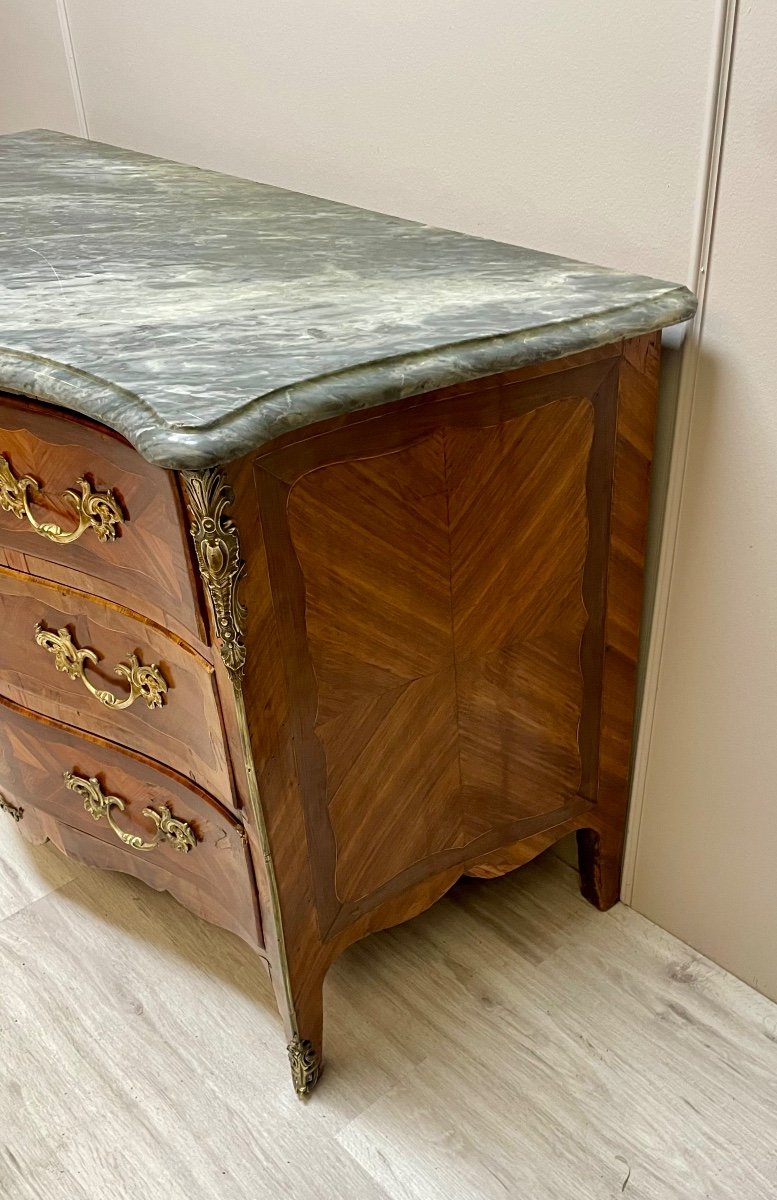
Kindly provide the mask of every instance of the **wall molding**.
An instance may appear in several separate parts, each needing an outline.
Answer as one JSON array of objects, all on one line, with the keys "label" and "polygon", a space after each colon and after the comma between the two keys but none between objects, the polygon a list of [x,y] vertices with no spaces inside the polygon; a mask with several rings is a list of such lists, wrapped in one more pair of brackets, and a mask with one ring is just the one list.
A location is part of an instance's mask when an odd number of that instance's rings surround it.
[{"label": "wall molding", "polygon": [[624,856],[621,899],[630,905],[633,897],[640,836],[670,600],[685,485],[695,395],[704,324],[707,282],[713,245],[715,218],[738,10],[738,0],[720,0],[716,23],[713,64],[705,134],[705,147],[689,274],[691,286],[699,298],[698,310],[684,338],[678,389],[675,425],[656,578],[652,623],[646,659],[640,721],[633,763],[630,807]]},{"label": "wall molding", "polygon": [[80,81],[66,0],[56,0],[56,6],[60,27],[63,45],[80,135],[85,138],[89,137],[88,126]]}]

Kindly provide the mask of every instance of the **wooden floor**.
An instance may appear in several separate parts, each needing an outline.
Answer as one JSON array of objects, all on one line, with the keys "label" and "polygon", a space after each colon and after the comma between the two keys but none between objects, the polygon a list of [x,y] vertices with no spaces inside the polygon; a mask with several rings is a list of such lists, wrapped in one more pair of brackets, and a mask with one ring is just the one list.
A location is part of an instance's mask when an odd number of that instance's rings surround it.
[{"label": "wooden floor", "polygon": [[9,819],[0,822],[0,1195],[5,1200],[141,1200],[352,1200],[608,1200],[761,1200],[777,1196],[777,1007],[623,906],[603,917],[577,897],[573,870],[551,857],[499,881],[465,881],[424,917],[352,948],[331,972],[327,993],[329,1069],[312,1100],[304,1106],[293,1095],[268,984],[240,940],[197,920],[171,900],[125,877],[72,867],[48,847],[30,848]]}]

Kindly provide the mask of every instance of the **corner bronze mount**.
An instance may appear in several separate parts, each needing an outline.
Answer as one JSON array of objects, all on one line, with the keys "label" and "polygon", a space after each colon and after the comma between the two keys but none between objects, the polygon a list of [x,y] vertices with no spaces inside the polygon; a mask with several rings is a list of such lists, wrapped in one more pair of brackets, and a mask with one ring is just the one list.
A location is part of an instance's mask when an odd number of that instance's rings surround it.
[{"label": "corner bronze mount", "polygon": [[260,845],[268,887],[286,1008],[294,1035],[287,1047],[295,1090],[301,1098],[309,1094],[321,1074],[320,1056],[310,1041],[301,1039],[297,1031],[297,1020],[289,970],[277,880],[254,762],[242,683],[247,655],[244,638],[247,610],[239,598],[238,587],[246,572],[246,565],[240,554],[238,530],[229,513],[235,495],[219,466],[196,471],[180,471],[192,519],[190,529],[201,577],[208,596],[220,653],[232,683],[238,732],[246,779],[250,812]]},{"label": "corner bronze mount", "polygon": [[298,1097],[303,1100],[308,1097],[318,1081],[321,1073],[321,1065],[320,1056],[318,1052],[310,1041],[295,1035],[289,1043],[287,1048],[295,1090]]},{"label": "corner bronze mount", "polygon": [[192,517],[191,531],[201,576],[209,594],[222,658],[234,684],[242,678],[246,657],[244,638],[246,611],[238,596],[238,584],[245,572],[245,564],[240,556],[237,530],[234,522],[227,513],[235,498],[219,468],[209,468],[200,472],[181,472],[186,485]]}]

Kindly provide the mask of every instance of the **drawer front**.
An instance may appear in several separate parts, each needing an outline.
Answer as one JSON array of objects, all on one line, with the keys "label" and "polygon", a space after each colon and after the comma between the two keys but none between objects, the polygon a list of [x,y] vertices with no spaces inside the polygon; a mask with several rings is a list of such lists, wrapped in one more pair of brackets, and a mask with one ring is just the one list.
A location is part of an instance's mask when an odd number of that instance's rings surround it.
[{"label": "drawer front", "polygon": [[88,864],[127,872],[171,893],[198,914],[239,934],[253,945],[262,945],[253,875],[244,834],[239,824],[212,798],[171,771],[87,735],[81,735],[0,698],[0,792],[21,817],[20,826],[33,830],[41,816],[45,833],[73,857]]},{"label": "drawer front", "polygon": [[231,802],[230,779],[212,668],[206,660],[161,628],[126,611],[76,591],[0,568],[0,693],[21,706],[142,753],[182,773],[222,801]]},{"label": "drawer front", "polygon": [[[204,637],[185,521],[173,474],[151,466],[120,438],[91,424],[28,402],[0,396],[0,562],[39,576],[78,587],[124,604],[187,636]],[[41,486],[24,484],[25,476]]]}]

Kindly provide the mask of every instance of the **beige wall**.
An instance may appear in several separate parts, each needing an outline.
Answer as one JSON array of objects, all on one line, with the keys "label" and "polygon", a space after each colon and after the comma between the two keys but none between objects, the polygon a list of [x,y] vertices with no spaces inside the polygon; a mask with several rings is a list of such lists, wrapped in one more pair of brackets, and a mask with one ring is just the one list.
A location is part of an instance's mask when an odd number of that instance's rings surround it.
[{"label": "beige wall", "polygon": [[773,54],[777,41],[777,5],[758,3],[743,6],[739,15],[689,451],[639,835],[632,902],[640,910],[777,1000],[777,403],[774,362],[777,262],[777,91]]},{"label": "beige wall", "polygon": [[[273,0],[0,0],[0,125],[7,129],[41,124],[77,133],[81,100],[89,136],[435,223],[695,283],[705,198],[708,134],[714,103],[716,44],[727,0],[482,0],[477,4],[439,0],[308,0],[295,4]],[[769,387],[767,316],[759,311],[774,272],[774,235],[765,223],[774,190],[775,113],[768,57],[777,28],[763,0],[745,15],[738,51],[703,347],[665,641],[659,621],[651,662],[660,663],[646,696],[648,749],[635,803],[628,882],[634,905],[771,994],[777,994],[775,860],[770,736],[777,696],[776,622],[770,619],[777,574],[770,524],[777,428]],[[669,387],[660,430],[663,451],[671,443],[673,395]],[[71,92],[61,14],[72,37],[77,75]],[[657,469],[659,512],[669,455],[661,452]],[[685,443],[681,437],[674,476],[682,475]],[[667,609],[666,569],[658,615]]]},{"label": "beige wall", "polygon": [[73,92],[57,0],[0,0],[0,132],[14,131],[22,128],[49,127],[76,135],[82,132]]}]

